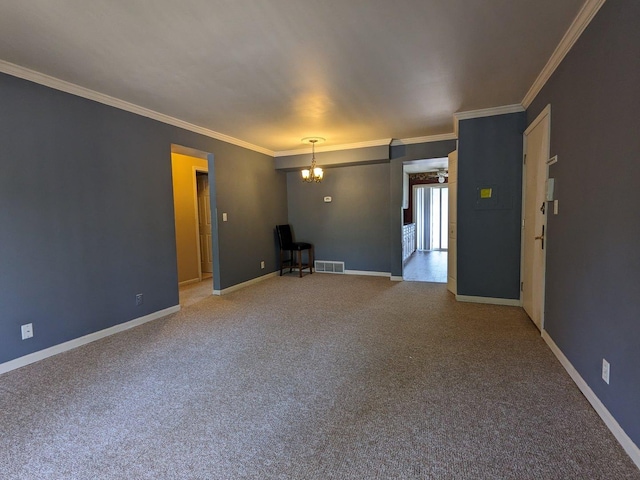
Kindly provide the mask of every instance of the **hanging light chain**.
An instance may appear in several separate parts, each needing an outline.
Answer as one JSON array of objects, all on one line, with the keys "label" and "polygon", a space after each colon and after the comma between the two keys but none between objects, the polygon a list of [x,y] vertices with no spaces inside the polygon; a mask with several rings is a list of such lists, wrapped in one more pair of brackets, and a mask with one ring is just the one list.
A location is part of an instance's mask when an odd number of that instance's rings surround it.
[{"label": "hanging light chain", "polygon": [[302,180],[309,183],[314,182],[318,183],[322,181],[323,175],[323,171],[321,167],[317,167],[316,163],[315,154],[315,144],[319,140],[316,138],[311,138],[307,141],[312,144],[312,159],[311,163],[310,168],[302,170]]}]

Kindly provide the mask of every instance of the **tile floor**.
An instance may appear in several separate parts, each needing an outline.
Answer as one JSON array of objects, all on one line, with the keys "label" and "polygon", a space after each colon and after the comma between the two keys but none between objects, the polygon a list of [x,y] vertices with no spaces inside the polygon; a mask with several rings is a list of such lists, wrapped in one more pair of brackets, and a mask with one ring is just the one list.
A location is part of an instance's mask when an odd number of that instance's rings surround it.
[{"label": "tile floor", "polygon": [[447,251],[440,251],[434,250],[432,251],[416,251],[409,258],[404,265],[403,274],[404,281],[416,281],[438,283],[447,283]]}]

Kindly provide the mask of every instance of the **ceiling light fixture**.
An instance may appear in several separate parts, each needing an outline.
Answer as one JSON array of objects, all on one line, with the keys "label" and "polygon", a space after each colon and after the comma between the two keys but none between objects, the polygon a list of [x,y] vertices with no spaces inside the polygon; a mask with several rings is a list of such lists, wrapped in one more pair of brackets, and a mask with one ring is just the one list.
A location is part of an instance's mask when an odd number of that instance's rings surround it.
[{"label": "ceiling light fixture", "polygon": [[309,137],[301,139],[305,143],[311,143],[312,147],[312,159],[310,167],[307,169],[303,169],[301,173],[303,182],[307,182],[309,183],[314,182],[318,183],[322,181],[323,177],[323,172],[322,168],[316,166],[315,153],[315,144],[323,142],[326,139],[318,137]]},{"label": "ceiling light fixture", "polygon": [[429,178],[436,179],[440,184],[445,183],[446,180],[448,176],[448,170],[445,168],[440,168],[437,170],[432,172],[429,176]]}]

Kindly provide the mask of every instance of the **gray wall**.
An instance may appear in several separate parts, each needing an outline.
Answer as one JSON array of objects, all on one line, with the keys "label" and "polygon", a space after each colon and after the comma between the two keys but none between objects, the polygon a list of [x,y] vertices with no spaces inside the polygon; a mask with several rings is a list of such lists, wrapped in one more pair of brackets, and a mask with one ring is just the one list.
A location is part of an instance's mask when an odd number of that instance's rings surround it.
[{"label": "gray wall", "polygon": [[[0,74],[0,251],[0,363],[178,304],[178,297],[172,195],[170,147],[173,143],[211,152],[216,195],[211,204],[227,208],[231,220],[220,228],[218,285],[221,289],[276,269],[273,225],[286,221],[286,175],[274,171],[273,158],[6,75]],[[33,322],[35,337],[25,341],[20,340],[20,324]],[[144,305],[135,307],[135,293],[144,293]],[[268,269],[260,270],[259,262],[266,259]],[[260,179],[247,174],[256,171]]]},{"label": "gray wall", "polygon": [[[548,217],[545,328],[558,346],[636,445],[640,445],[640,307],[640,214],[640,115],[640,1],[608,0],[527,111],[527,119],[530,123],[547,104],[551,104],[551,155],[558,155],[558,163],[550,167],[550,176],[556,178],[559,214]],[[600,379],[602,358],[611,362],[611,378],[609,386]]]},{"label": "gray wall", "polygon": [[[289,221],[292,225],[298,239],[313,242],[316,248],[316,259],[344,261],[346,269],[390,273],[394,276],[402,277],[402,166],[405,161],[445,157],[456,148],[456,140],[394,146],[385,151],[377,153],[380,163],[353,165],[326,169],[323,183],[310,185],[301,182],[299,171],[287,173]],[[348,164],[362,159],[362,152],[357,149],[328,153]],[[333,196],[333,201],[330,205],[323,202],[323,196]],[[323,164],[326,153],[317,154],[318,163]],[[374,160],[368,149],[368,160]]]},{"label": "gray wall", "polygon": [[[322,183],[310,184],[302,182],[299,171],[287,173],[287,180],[289,221],[298,240],[314,243],[316,260],[345,261],[345,269],[381,272],[389,272],[389,163],[365,165],[341,167],[326,169]],[[322,200],[326,196],[332,196],[332,203],[326,203]]]},{"label": "gray wall", "polygon": [[[459,121],[458,174],[457,291],[459,295],[512,299],[520,298],[521,218],[523,132],[525,124],[525,112]],[[492,199],[481,200],[478,193],[480,188],[492,188]]]},{"label": "gray wall", "polygon": [[[219,141],[213,151],[214,157],[213,161],[215,176],[216,195],[212,202],[212,212],[217,212],[218,245],[219,255],[221,277],[220,283],[216,283],[216,289],[223,289],[277,270],[277,244],[273,235],[274,225],[287,222],[287,193],[286,174],[275,170],[272,158],[256,152],[247,150]],[[228,222],[222,222],[222,213],[227,213]],[[260,269],[260,263],[265,260],[265,269]]]}]

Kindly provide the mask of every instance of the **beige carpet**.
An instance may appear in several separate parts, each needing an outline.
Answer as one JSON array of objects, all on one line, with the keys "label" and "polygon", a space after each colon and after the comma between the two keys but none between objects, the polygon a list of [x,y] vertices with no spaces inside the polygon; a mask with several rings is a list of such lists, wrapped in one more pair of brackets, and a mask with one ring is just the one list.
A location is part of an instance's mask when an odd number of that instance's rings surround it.
[{"label": "beige carpet", "polygon": [[199,302],[212,295],[213,291],[213,282],[212,278],[207,278],[200,282],[187,285],[180,287],[179,300],[181,309]]},{"label": "beige carpet", "polygon": [[563,370],[520,308],[456,303],[442,285],[406,282],[397,283],[381,278],[318,274],[276,277],[220,298],[209,296],[168,317],[0,376],[0,479],[569,479],[640,479],[640,473]]}]

